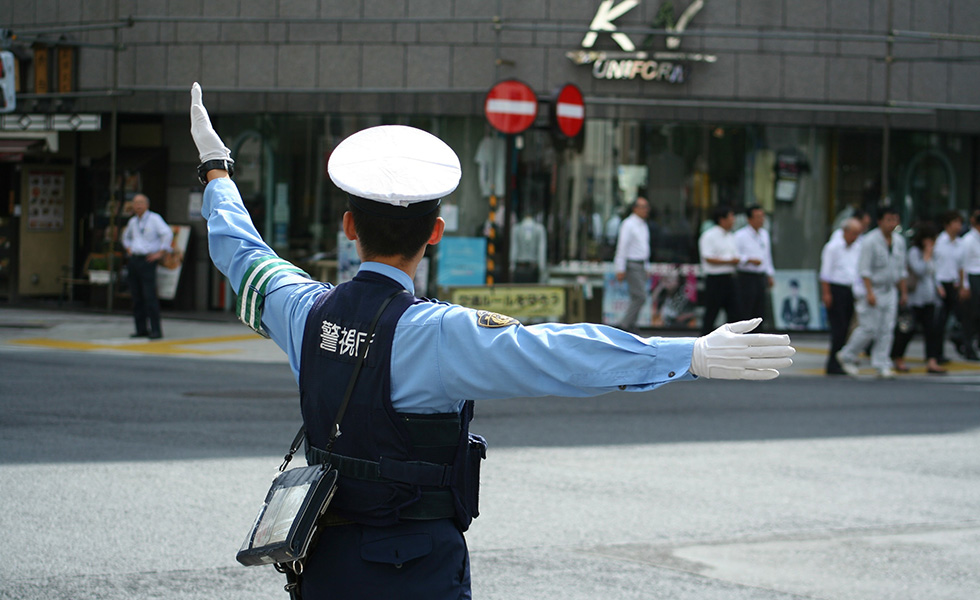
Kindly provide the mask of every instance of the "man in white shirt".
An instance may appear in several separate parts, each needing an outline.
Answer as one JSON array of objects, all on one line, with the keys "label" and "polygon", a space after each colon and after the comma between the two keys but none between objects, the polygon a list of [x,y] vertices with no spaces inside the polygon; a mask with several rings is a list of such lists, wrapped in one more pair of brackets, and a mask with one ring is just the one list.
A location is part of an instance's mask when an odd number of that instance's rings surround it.
[{"label": "man in white shirt", "polygon": [[746,210],[748,224],[733,233],[739,257],[737,268],[737,293],[741,309],[741,318],[764,317],[767,293],[773,284],[774,271],[769,232],[764,227],[766,213],[759,205],[753,205]]},{"label": "man in white shirt", "polygon": [[714,208],[713,217],[715,225],[704,232],[699,239],[698,243],[701,260],[701,267],[705,282],[704,291],[704,302],[705,310],[701,332],[712,332],[714,322],[720,310],[724,307],[728,321],[741,319],[735,280],[736,267],[740,261],[736,244],[732,230],[735,219],[733,210],[725,205]]},{"label": "man in white shirt", "polygon": [[943,353],[946,336],[946,330],[950,316],[959,314],[960,292],[963,287],[963,272],[961,266],[961,240],[960,235],[963,225],[963,218],[958,211],[952,210],[944,214],[941,221],[943,229],[936,240],[933,252],[937,290],[942,304],[937,319],[937,332],[940,351],[938,362],[942,364],[949,361]]},{"label": "man in white shirt", "polygon": [[132,201],[134,215],[129,221],[123,234],[122,240],[128,256],[128,280],[132,301],[136,332],[130,337],[148,337],[152,339],[162,338],[159,301],[157,296],[156,279],[157,264],[170,250],[173,237],[173,232],[160,215],[149,210],[149,199],[144,194],[137,194]]},{"label": "man in white shirt", "polygon": [[852,217],[846,220],[838,230],[842,235],[833,234],[822,250],[821,257],[820,278],[822,301],[826,308],[830,329],[830,350],[826,364],[826,375],[846,375],[835,354],[844,346],[854,311],[854,299],[852,287],[857,278],[858,264],[860,253],[859,237],[865,228],[860,220]]},{"label": "man in white shirt", "polygon": [[963,320],[964,340],[964,356],[969,360],[979,360],[975,343],[977,332],[977,319],[980,314],[980,209],[974,209],[970,218],[971,227],[969,232],[962,237],[961,260],[963,275],[967,280],[961,290],[960,295],[964,302]]},{"label": "man in white shirt", "polygon": [[649,216],[650,206],[646,198],[638,197],[633,205],[631,214],[621,224],[614,259],[614,266],[618,282],[626,279],[629,291],[630,303],[618,327],[626,331],[634,331],[639,313],[646,299],[649,283],[649,277],[647,271],[650,252],[650,241],[649,228],[646,220]]}]

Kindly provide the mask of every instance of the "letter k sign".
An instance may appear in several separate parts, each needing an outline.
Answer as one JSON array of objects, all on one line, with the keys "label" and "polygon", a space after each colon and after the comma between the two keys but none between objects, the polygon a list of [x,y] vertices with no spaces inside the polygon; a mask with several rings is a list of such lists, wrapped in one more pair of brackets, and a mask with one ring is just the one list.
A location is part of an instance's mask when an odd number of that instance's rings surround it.
[{"label": "letter k sign", "polygon": [[[617,28],[612,21],[639,5],[639,0],[624,0],[618,5],[613,7],[614,0],[603,0],[590,26],[591,31],[587,33],[582,42],[582,48],[592,48],[597,38],[597,31],[605,31],[616,32]],[[613,40],[626,52],[634,51],[635,47],[630,38],[623,32],[612,33]]]}]

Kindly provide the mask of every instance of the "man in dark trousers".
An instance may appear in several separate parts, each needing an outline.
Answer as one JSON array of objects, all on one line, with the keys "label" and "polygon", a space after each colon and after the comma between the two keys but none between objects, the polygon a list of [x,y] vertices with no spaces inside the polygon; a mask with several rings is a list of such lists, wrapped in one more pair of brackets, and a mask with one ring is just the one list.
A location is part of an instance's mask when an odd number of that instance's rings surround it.
[{"label": "man in dark trousers", "polygon": [[840,236],[833,235],[825,245],[821,253],[820,280],[822,301],[826,308],[830,330],[830,350],[826,365],[826,375],[846,375],[835,355],[846,344],[849,328],[854,312],[854,300],[853,287],[858,280],[857,269],[861,246],[856,242],[865,229],[861,221],[855,218],[849,218],[842,224]]},{"label": "man in dark trousers", "polygon": [[[354,133],[333,149],[328,164],[329,177],[349,198],[341,226],[363,261],[354,280],[340,285],[312,281],[296,267],[278,257],[258,235],[233,181],[231,154],[212,127],[196,82],[191,91],[191,132],[200,156],[199,175],[206,185],[201,213],[207,219],[210,256],[239,293],[240,315],[248,325],[269,335],[286,353],[298,381],[309,463],[331,462],[340,472],[338,491],[323,521],[323,533],[303,563],[300,587],[304,599],[361,598],[456,600],[471,598],[468,554],[463,533],[477,514],[478,464],[483,447],[467,435],[474,401],[503,397],[592,396],[618,390],[647,391],[668,382],[703,377],[735,379],[771,379],[792,362],[788,335],[747,334],[759,321],[728,324],[702,338],[642,338],[612,327],[590,324],[544,324],[525,327],[507,316],[416,297],[412,280],[427,245],[439,243],[446,224],[439,215],[440,201],[456,189],[461,173],[458,158],[450,147],[428,132],[405,126],[377,126]],[[348,380],[357,356],[368,343],[370,347],[340,427],[343,433],[330,453],[323,452]],[[368,324],[388,301],[372,337],[367,335]]]},{"label": "man in dark trousers", "polygon": [[[765,317],[768,294],[774,283],[774,269],[769,232],[764,227],[766,215],[764,210],[757,204],[746,209],[747,225],[737,230],[734,234],[740,261],[737,266],[737,292],[742,318]],[[773,327],[770,322],[768,328]]]},{"label": "man in dark trousers", "polygon": [[132,201],[134,215],[129,221],[124,232],[122,241],[128,257],[128,281],[130,289],[136,332],[130,337],[148,337],[152,339],[162,338],[160,310],[156,280],[158,263],[170,251],[173,238],[173,232],[160,215],[149,210],[149,199],[144,194],[137,194]]},{"label": "man in dark trousers", "polygon": [[706,230],[700,237],[698,242],[702,273],[705,281],[703,302],[705,309],[701,330],[703,335],[712,330],[716,318],[721,309],[725,310],[727,320],[740,319],[741,311],[735,277],[736,267],[740,261],[736,242],[732,231],[735,220],[734,211],[725,205],[714,208],[713,219],[715,225]]}]

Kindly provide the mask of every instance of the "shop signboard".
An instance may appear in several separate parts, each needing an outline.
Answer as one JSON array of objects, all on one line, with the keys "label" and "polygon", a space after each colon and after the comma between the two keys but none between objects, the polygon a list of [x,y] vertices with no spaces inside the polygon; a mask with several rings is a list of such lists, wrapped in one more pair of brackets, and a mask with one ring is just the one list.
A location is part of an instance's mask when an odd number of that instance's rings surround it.
[{"label": "shop signboard", "polygon": [[485,112],[488,122],[496,129],[506,134],[515,134],[523,132],[533,124],[537,115],[538,106],[537,95],[527,84],[515,79],[510,79],[499,82],[491,88],[485,99]]},{"label": "shop signboard", "polygon": [[[621,0],[618,4],[613,0],[604,0],[599,6],[579,49],[565,54],[576,65],[590,65],[594,79],[609,80],[640,80],[679,84],[686,82],[690,72],[690,63],[699,62],[712,63],[717,60],[717,56],[700,53],[691,53],[680,50],[681,36],[669,34],[666,38],[666,49],[657,51],[638,50],[631,37],[625,31],[620,31],[616,21],[640,5],[640,0]],[[689,23],[704,7],[705,0],[693,0],[676,20],[673,11],[673,4],[666,1],[662,3],[654,27],[661,27],[669,33],[681,33],[685,31]],[[619,50],[604,50],[594,48],[601,32],[609,35]]]},{"label": "shop signboard", "polygon": [[564,286],[514,285],[497,285],[493,286],[465,287],[455,287],[450,290],[450,302],[478,310],[501,314],[523,321],[550,321],[559,320],[566,314],[567,291]]}]

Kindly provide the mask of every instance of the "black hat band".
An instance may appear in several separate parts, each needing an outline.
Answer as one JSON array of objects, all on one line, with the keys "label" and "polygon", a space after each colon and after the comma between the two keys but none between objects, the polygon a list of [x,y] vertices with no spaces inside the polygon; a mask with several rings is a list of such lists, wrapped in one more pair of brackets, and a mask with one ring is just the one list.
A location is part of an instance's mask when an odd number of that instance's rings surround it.
[{"label": "black hat band", "polygon": [[348,198],[351,205],[362,211],[378,216],[396,219],[408,219],[423,216],[431,213],[440,206],[441,199],[437,199],[415,202],[403,207],[364,198],[348,193]]}]

